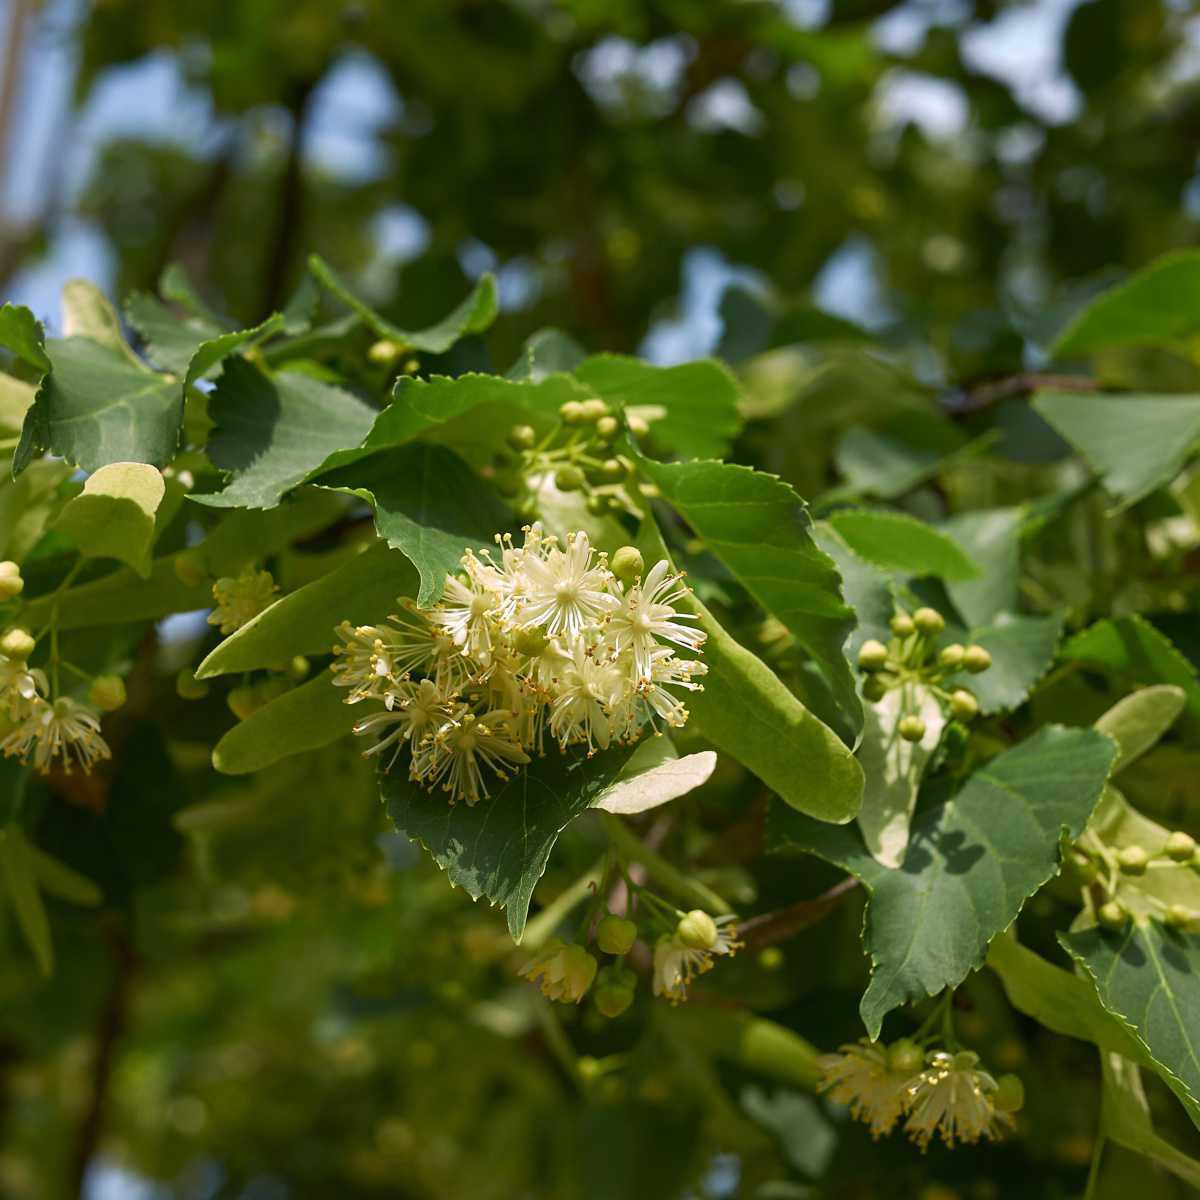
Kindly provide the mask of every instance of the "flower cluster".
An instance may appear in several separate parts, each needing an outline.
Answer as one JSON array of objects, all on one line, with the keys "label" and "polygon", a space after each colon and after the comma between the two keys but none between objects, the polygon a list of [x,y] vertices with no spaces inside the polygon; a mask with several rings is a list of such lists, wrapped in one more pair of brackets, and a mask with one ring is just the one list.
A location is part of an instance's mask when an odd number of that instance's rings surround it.
[{"label": "flower cluster", "polygon": [[215,606],[207,619],[208,623],[217,626],[223,635],[232,634],[272,604],[278,589],[270,572],[247,567],[236,577],[224,577],[217,579],[212,588]]},{"label": "flower cluster", "polygon": [[664,559],[642,577],[642,556],[628,546],[617,552],[611,564],[593,550],[585,533],[570,533],[562,544],[537,526],[527,527],[522,545],[497,537],[497,552],[465,553],[461,573],[448,577],[442,599],[429,611],[410,605],[382,625],[338,627],[343,643],[335,647],[334,683],[349,690],[345,702],[375,701],[382,707],[356,724],[354,732],[377,738],[368,754],[386,754],[389,767],[402,750],[410,751],[410,778],[472,804],[488,794],[488,777],[504,778],[552,741],[560,748],[583,745],[589,753],[639,738],[647,727],[684,725],[689,713],[673,688],[696,690],[707,667],[700,661],[677,658],[674,646],[698,652],[706,636],[688,623],[692,615],[675,610],[688,591]]},{"label": "flower cluster", "polygon": [[979,1058],[974,1052],[935,1050],[925,1053],[917,1043],[905,1038],[890,1046],[862,1039],[818,1060],[823,1075],[818,1087],[835,1101],[847,1105],[853,1117],[869,1125],[874,1138],[890,1133],[903,1117],[905,1132],[923,1151],[938,1134],[947,1146],[997,1138],[1013,1127],[1013,1114],[1023,1106],[1024,1092],[1018,1077],[1006,1074],[998,1080],[979,1067]]}]

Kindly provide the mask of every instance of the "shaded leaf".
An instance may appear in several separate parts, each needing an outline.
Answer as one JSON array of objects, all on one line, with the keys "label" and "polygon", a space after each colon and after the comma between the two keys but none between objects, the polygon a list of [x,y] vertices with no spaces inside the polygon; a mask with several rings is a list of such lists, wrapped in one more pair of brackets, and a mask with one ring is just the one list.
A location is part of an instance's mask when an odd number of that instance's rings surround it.
[{"label": "shaded leaf", "polygon": [[969,579],[979,575],[979,570],[953,539],[931,526],[903,513],[861,509],[857,510],[841,510],[830,515],[827,521],[850,548],[863,559],[883,569],[899,571],[909,576],[936,576],[945,580]]},{"label": "shaded leaf", "polygon": [[1018,607],[1019,542],[1024,514],[1019,507],[986,510],[956,516],[943,524],[940,529],[957,543],[982,572],[974,579],[947,581],[947,591],[965,622],[971,626],[987,626],[1002,612],[1013,613]]},{"label": "shaded leaf", "polygon": [[1119,1054],[1102,1054],[1103,1090],[1101,1104],[1101,1125],[1106,1136],[1116,1143],[1159,1162],[1200,1192],[1200,1163],[1182,1152],[1154,1131],[1150,1112],[1137,1063]]},{"label": "shaded leaf", "polygon": [[43,976],[52,975],[54,968],[54,953],[48,917],[37,883],[32,848],[22,831],[14,824],[0,830],[0,874],[22,936],[34,955]]},{"label": "shaded leaf", "polygon": [[150,552],[155,530],[155,517],[165,493],[164,477],[156,468],[140,463],[114,463],[100,468],[86,480],[82,492],[67,503],[56,521],[55,528],[71,538],[85,557],[111,557],[128,564],[144,578],[150,571]]},{"label": "shaded leaf", "polygon": [[0,309],[0,346],[7,349],[30,366],[43,373],[52,369],[44,348],[44,334],[41,325],[27,307],[5,303]]},{"label": "shaded leaf", "polygon": [[1002,614],[995,623],[971,630],[968,641],[981,645],[992,654],[992,666],[977,676],[958,677],[976,696],[982,713],[991,714],[1014,709],[1024,702],[1033,688],[1052,665],[1062,634],[1064,614],[1054,614],[1039,617]]}]

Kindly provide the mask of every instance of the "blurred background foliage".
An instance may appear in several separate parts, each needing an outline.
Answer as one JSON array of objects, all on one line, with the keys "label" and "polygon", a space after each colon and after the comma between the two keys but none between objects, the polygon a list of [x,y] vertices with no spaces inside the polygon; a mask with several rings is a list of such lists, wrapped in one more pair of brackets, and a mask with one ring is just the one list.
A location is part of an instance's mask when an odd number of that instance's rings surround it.
[{"label": "blurred background foliage", "polygon": [[[0,291],[58,328],[57,287],[82,273],[117,295],[152,289],[167,262],[182,261],[215,306],[248,323],[280,306],[316,250],[403,327],[441,317],[485,269],[498,273],[503,315],[485,342],[465,343],[453,365],[507,368],[533,330],[558,325],[590,349],[636,350],[661,363],[717,352],[741,369],[752,418],[741,456],[780,473],[810,499],[843,485],[885,496],[908,492],[931,462],[989,431],[998,457],[948,472],[942,498],[915,492],[912,511],[994,506],[1063,488],[1062,443],[988,382],[1044,367],[1049,340],[1087,295],[1200,232],[1200,23],[1185,0],[392,0],[8,0],[0,4]],[[164,698],[146,670],[115,735],[126,751],[104,792],[35,785],[38,843],[94,878],[107,895],[100,915],[55,907],[57,979],[43,985],[10,927],[0,977],[0,1196],[126,1200],[321,1197],[871,1197],[972,1198],[1080,1194],[1097,1104],[1091,1054],[1015,1021],[986,975],[969,984],[977,1038],[998,1067],[1023,1071],[1031,1100],[1021,1142],[961,1155],[879,1146],[795,1088],[704,1053],[692,1012],[645,1006],[615,1027],[584,1011],[565,1014],[574,1043],[598,1062],[565,1063],[496,915],[467,904],[407,842],[385,832],[369,775],[351,746],[294,759],[247,781],[214,777],[207,753],[229,714]],[[856,941],[862,903],[854,898],[787,948],[739,958],[712,985],[825,1046],[859,1033],[855,1008],[867,971]],[[1146,551],[1089,509],[1087,527],[1061,526],[1030,565],[1027,600],[1074,614],[1180,607],[1136,561]],[[706,790],[685,848],[739,904],[770,909],[834,882],[835,872],[759,861],[724,829],[720,847],[705,840],[705,807],[754,846],[743,777],[737,771]],[[563,840],[540,895],[547,899],[590,865],[602,844],[585,829]],[[149,658],[129,637],[93,651],[108,661],[178,665],[186,640],[162,638]],[[1164,355],[1135,366],[1162,391],[1194,386],[1193,367]],[[1121,1195],[1124,1151],[1111,1150],[1103,1187]],[[1128,351],[1103,365],[1114,380],[1133,369]],[[300,579],[313,546],[282,555]],[[1091,538],[1092,571],[1079,572],[1078,544]],[[1146,1193],[1146,1164],[1129,1157],[1129,1175]]]}]

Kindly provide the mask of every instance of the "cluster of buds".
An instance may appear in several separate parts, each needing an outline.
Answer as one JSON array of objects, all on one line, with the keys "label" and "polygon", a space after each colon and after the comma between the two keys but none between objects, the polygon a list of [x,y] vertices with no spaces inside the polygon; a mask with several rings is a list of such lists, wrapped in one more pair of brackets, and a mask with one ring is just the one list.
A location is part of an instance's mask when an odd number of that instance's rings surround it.
[{"label": "cluster of buds", "polygon": [[817,1087],[837,1102],[848,1106],[852,1116],[868,1125],[875,1139],[890,1133],[903,1117],[905,1133],[924,1151],[937,1135],[950,1147],[985,1139],[994,1140],[1013,1127],[1013,1116],[1024,1104],[1024,1089],[1019,1077],[1009,1074],[997,1078],[980,1068],[978,1054],[963,1050],[928,1049],[906,1037],[890,1045],[866,1040],[841,1046],[838,1053],[823,1056],[817,1061],[823,1076]]},{"label": "cluster of buds", "polygon": [[1089,903],[1100,925],[1113,930],[1123,929],[1135,914],[1156,919],[1173,928],[1200,929],[1200,912],[1179,902],[1169,903],[1136,884],[1149,871],[1200,868],[1200,856],[1195,838],[1184,831],[1177,830],[1169,834],[1155,853],[1136,843],[1114,848],[1090,831],[1075,843],[1069,857],[1071,865],[1084,882]]},{"label": "cluster of buds", "polygon": [[[945,619],[933,608],[921,607],[911,614],[899,610],[891,619],[890,626],[893,636],[887,645],[873,638],[863,643],[858,656],[858,665],[868,676],[863,686],[863,695],[870,702],[877,703],[891,690],[910,683],[920,684],[940,700],[954,717],[963,722],[972,720],[979,712],[978,700],[968,688],[945,686],[951,677],[960,673],[979,674],[991,667],[991,654],[981,645],[953,643],[937,649],[936,641],[945,629]],[[925,736],[926,726],[922,717],[914,713],[903,716],[898,725],[899,735],[910,742],[918,742]]]},{"label": "cluster of buds", "polygon": [[640,515],[641,509],[636,498],[642,494],[632,460],[614,451],[614,444],[625,429],[636,436],[644,436],[649,428],[645,420],[635,414],[617,414],[600,398],[567,401],[558,408],[561,423],[543,436],[530,424],[518,424],[508,431],[507,442],[511,453],[497,457],[493,478],[499,493],[516,502],[517,510],[531,516],[536,512],[536,496],[550,482],[560,492],[579,492],[584,498],[588,511],[597,516],[616,511]]},{"label": "cluster of buds", "polygon": [[24,581],[18,564],[10,560],[0,561],[0,601],[12,599],[20,595],[24,588]]}]

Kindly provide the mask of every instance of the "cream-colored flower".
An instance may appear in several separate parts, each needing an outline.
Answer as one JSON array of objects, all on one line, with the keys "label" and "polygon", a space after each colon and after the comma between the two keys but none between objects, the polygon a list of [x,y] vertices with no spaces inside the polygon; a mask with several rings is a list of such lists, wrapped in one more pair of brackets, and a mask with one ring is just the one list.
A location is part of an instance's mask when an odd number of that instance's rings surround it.
[{"label": "cream-colored flower", "polygon": [[48,689],[46,677],[42,670],[29,668],[25,661],[0,655],[0,709],[11,721],[21,721],[32,714],[38,702]]},{"label": "cream-colored flower", "polygon": [[505,781],[513,768],[531,761],[514,734],[512,712],[492,711],[480,715],[467,712],[453,718],[425,740],[414,758],[413,769],[429,786],[440,785],[450,796],[451,804],[462,798],[471,806],[489,794],[484,768]]},{"label": "cream-colored flower", "polygon": [[681,687],[691,691],[702,690],[703,685],[694,681],[707,673],[707,664],[699,660],[682,660],[675,657],[672,651],[666,648],[660,648],[652,653],[649,674],[638,682],[638,691],[654,714],[673,727],[682,727],[689,719],[689,711],[679,698],[669,691],[667,687]]},{"label": "cream-colored flower", "polygon": [[233,633],[263,611],[273,602],[277,587],[269,572],[248,567],[236,577],[221,577],[213,585],[212,591],[216,606],[207,619],[210,624],[217,626],[224,636]]},{"label": "cream-colored flower", "polygon": [[380,754],[390,747],[392,751],[387,760],[389,767],[406,744],[415,751],[423,740],[464,710],[465,706],[451,696],[447,696],[433,681],[425,679],[418,682],[403,681],[393,686],[391,696],[394,704],[384,710],[367,716],[353,726],[355,735],[377,737],[376,741],[364,754],[369,755]]},{"label": "cream-colored flower", "polygon": [[714,955],[732,955],[743,945],[738,938],[733,916],[728,914],[714,918],[700,910],[692,910],[681,919],[674,933],[661,936],[656,943],[653,961],[654,970],[653,987],[654,994],[664,996],[673,1004],[686,1000],[688,989],[694,978],[712,968]]},{"label": "cream-colored flower", "polygon": [[527,627],[541,628],[551,637],[563,634],[573,637],[589,626],[596,625],[618,605],[619,601],[610,588],[615,579],[601,561],[597,562],[586,533],[580,532],[568,536],[565,550],[553,546],[544,557],[537,555],[525,556],[524,571],[529,585],[520,608],[519,623]]},{"label": "cream-colored flower", "polygon": [[817,1089],[829,1093],[831,1099],[848,1107],[853,1117],[868,1124],[875,1139],[890,1133],[904,1112],[913,1075],[911,1071],[899,1072],[891,1068],[887,1046],[864,1039],[857,1043],[841,1045],[837,1054],[822,1055],[817,1061],[823,1075]]},{"label": "cream-colored flower", "polygon": [[550,731],[563,749],[574,743],[586,743],[589,753],[609,747],[612,737],[611,713],[622,698],[627,686],[620,671],[599,646],[578,634],[571,642],[560,672],[554,682],[554,693],[549,722]]},{"label": "cream-colored flower", "polygon": [[967,1050],[953,1054],[937,1050],[929,1055],[927,1067],[907,1086],[905,1104],[908,1114],[905,1130],[916,1144],[924,1150],[938,1133],[947,1146],[976,1142],[982,1138],[995,1139],[1009,1120],[1005,1114],[998,1114],[992,1100],[998,1084],[989,1073],[978,1069],[979,1056]]},{"label": "cream-colored flower", "polygon": [[[445,631],[461,652],[486,663],[492,648],[492,615],[497,605],[496,595],[469,573],[466,582],[454,575],[448,576],[441,600],[430,612],[430,620]],[[463,562],[470,561],[469,555]]]},{"label": "cream-colored flower", "polygon": [[579,1002],[591,986],[597,972],[598,962],[582,945],[566,944],[557,938],[550,942],[531,960],[521,968],[519,973],[538,985],[545,996],[553,1000],[564,1002]]},{"label": "cream-colored flower", "polygon": [[609,634],[619,654],[627,651],[631,654],[638,678],[650,678],[653,657],[664,640],[694,651],[699,651],[707,636],[701,631],[680,622],[696,619],[695,614],[677,612],[675,605],[689,594],[689,589],[681,585],[682,575],[671,572],[669,562],[661,560],[651,568],[643,582],[633,584],[625,593],[619,606],[614,609],[609,621]]},{"label": "cream-colored flower", "polygon": [[110,749],[101,734],[99,717],[87,706],[67,697],[60,697],[50,704],[39,698],[33,702],[32,712],[0,742],[0,750],[7,756],[17,756],[25,763],[32,757],[33,766],[43,773],[48,772],[55,759],[59,759],[64,770],[69,774],[76,763],[87,773],[97,761],[111,757]]}]

